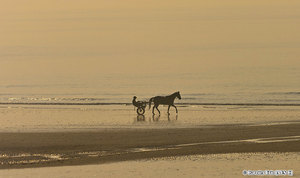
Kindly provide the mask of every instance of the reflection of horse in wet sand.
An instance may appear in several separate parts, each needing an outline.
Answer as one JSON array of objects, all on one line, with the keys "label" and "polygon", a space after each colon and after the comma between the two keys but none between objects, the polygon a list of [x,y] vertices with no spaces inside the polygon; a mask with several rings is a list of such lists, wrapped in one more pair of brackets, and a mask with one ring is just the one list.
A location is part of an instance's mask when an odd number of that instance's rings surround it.
[{"label": "reflection of horse in wet sand", "polygon": [[[155,116],[153,113],[152,118],[152,119],[154,122],[158,122],[160,119],[160,115]],[[168,114],[167,117],[168,117],[168,121],[173,121],[171,120],[173,119],[175,118],[173,116],[172,119],[171,118],[170,119],[170,114]],[[175,120],[178,120],[178,116],[176,113]]]},{"label": "reflection of horse in wet sand", "polygon": [[176,92],[168,96],[156,96],[150,99],[149,102],[149,109],[151,108],[151,104],[153,101],[154,105],[152,111],[153,114],[155,114],[154,112],[154,108],[156,108],[160,115],[160,110],[159,112],[158,107],[161,103],[161,105],[168,105],[168,114],[170,114],[169,112],[170,106],[171,106],[175,107],[176,111],[177,114],[178,112],[178,111],[175,105],[174,106],[174,101],[176,97],[179,99],[181,99],[181,96],[179,91],[177,92]]}]

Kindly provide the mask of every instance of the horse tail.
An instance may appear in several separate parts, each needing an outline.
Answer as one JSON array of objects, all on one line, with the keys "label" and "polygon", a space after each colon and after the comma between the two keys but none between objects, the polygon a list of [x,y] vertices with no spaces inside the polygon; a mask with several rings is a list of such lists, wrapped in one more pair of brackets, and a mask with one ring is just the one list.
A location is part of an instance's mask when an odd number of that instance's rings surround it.
[{"label": "horse tail", "polygon": [[149,104],[149,110],[151,108],[151,104],[154,98],[153,96],[151,99],[150,97]]}]

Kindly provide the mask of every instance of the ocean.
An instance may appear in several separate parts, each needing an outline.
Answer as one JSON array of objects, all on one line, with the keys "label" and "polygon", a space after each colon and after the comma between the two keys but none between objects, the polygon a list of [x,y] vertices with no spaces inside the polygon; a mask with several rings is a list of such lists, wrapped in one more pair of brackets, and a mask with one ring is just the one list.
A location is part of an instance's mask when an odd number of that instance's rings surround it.
[{"label": "ocean", "polygon": [[68,105],[72,104],[89,105],[114,104],[130,104],[133,96],[137,96],[137,100],[147,101],[154,96],[164,96],[180,90],[182,100],[175,100],[175,103],[186,105],[228,105],[300,105],[300,71],[296,68],[283,66],[278,68],[264,67],[253,67],[229,69],[223,69],[218,72],[214,71],[210,72],[185,73],[147,74],[137,72],[133,74],[113,74],[84,78],[76,76],[68,78],[58,78],[50,80],[41,80],[31,81],[27,80],[3,81],[0,84],[0,104],[57,104]]}]

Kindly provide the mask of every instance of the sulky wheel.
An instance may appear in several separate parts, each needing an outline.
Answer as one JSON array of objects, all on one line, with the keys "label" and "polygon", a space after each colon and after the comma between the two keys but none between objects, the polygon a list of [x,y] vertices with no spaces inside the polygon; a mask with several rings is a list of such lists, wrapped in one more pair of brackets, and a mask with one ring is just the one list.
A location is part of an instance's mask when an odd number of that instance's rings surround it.
[{"label": "sulky wheel", "polygon": [[138,107],[137,110],[137,114],[142,115],[145,113],[145,109],[142,107]]}]

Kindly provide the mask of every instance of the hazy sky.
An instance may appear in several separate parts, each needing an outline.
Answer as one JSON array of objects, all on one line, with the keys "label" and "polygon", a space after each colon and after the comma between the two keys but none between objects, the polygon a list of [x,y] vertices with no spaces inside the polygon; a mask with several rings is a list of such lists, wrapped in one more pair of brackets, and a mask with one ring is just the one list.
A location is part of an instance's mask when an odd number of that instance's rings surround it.
[{"label": "hazy sky", "polygon": [[194,73],[206,71],[213,72],[242,67],[293,67],[300,66],[300,0],[185,0],[84,0],[1,0],[0,13],[0,80],[4,80],[45,78],[49,79],[79,76],[87,78],[113,73],[153,73],[158,74],[169,73]]}]

